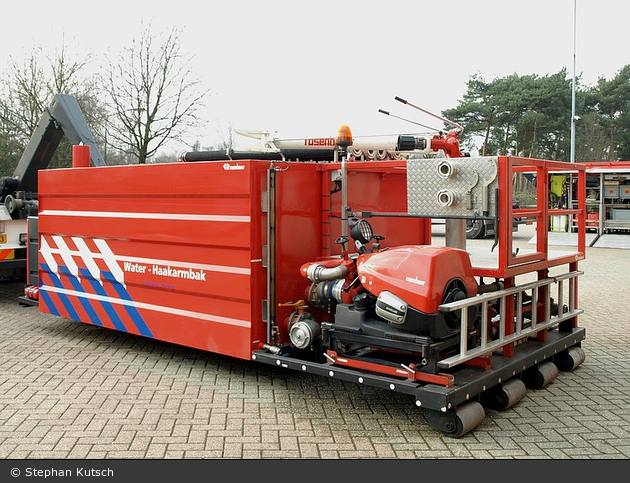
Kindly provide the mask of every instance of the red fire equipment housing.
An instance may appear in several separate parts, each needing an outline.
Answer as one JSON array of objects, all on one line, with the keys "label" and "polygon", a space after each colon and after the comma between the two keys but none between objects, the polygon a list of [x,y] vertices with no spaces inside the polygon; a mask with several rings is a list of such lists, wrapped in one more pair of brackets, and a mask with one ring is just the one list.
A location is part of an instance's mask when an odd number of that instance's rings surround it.
[{"label": "red fire equipment housing", "polygon": [[[581,344],[586,332],[578,326],[577,262],[584,258],[585,207],[552,211],[543,200],[534,208],[515,210],[512,205],[512,175],[518,172],[536,172],[539,200],[545,199],[549,172],[566,171],[575,177],[577,189],[584,190],[584,168],[563,163],[510,157],[452,158],[432,159],[347,162],[346,146],[338,146],[340,158],[323,162],[244,159],[119,166],[77,167],[39,172],[39,212],[29,225],[38,240],[35,275],[25,298],[44,313],[242,359],[406,393],[414,398],[416,406],[427,411],[429,427],[458,438],[476,427],[485,417],[485,408],[508,409],[523,398],[526,388],[539,389],[552,381],[560,370],[573,370],[585,359]],[[474,250],[432,244],[431,217],[453,220],[493,218],[497,224],[497,250],[487,248],[478,259]],[[546,236],[549,216],[568,215],[580,221],[578,249],[569,253],[549,250]],[[539,227],[533,251],[513,251],[511,223],[497,222],[528,216]],[[565,265],[567,273],[549,275]]]},{"label": "red fire equipment housing", "polygon": [[437,151],[440,150],[444,150],[446,157],[460,157],[463,155],[460,151],[458,138],[458,134],[457,130],[450,130],[448,134],[445,136],[441,134],[434,136],[431,140],[431,148]]}]

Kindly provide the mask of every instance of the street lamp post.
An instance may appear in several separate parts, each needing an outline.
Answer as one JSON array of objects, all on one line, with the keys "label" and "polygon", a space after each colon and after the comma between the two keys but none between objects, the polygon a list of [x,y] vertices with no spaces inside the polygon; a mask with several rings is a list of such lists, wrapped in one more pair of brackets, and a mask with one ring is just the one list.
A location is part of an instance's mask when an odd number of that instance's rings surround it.
[{"label": "street lamp post", "polygon": [[575,164],[575,128],[577,118],[576,113],[576,16],[577,0],[574,0],[574,15],[573,38],[573,66],[572,89],[572,104],[571,127],[571,145],[570,162]]}]

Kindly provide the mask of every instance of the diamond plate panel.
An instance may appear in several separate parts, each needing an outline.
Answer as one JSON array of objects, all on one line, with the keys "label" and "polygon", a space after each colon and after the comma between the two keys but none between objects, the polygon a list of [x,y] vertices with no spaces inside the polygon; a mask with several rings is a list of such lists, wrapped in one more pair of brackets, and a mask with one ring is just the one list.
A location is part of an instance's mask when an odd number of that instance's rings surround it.
[{"label": "diamond plate panel", "polygon": [[412,215],[439,218],[457,217],[466,218],[493,216],[496,212],[496,194],[498,187],[498,157],[465,157],[463,158],[442,158],[407,160],[407,171],[408,213]]}]

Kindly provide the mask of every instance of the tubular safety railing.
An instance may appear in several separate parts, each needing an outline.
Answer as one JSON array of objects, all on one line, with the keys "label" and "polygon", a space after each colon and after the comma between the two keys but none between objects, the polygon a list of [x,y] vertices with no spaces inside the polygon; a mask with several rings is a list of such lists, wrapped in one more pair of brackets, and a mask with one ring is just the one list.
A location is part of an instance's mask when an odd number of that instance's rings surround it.
[{"label": "tubular safety railing", "polygon": [[[576,307],[577,277],[583,274],[583,271],[573,271],[557,276],[550,277],[526,284],[484,294],[451,303],[440,305],[439,310],[443,312],[461,311],[460,353],[437,362],[440,368],[450,368],[478,357],[486,356],[504,347],[536,334],[543,330],[551,328],[584,312]],[[477,306],[481,308],[480,334],[474,347],[468,347],[469,341],[469,307]],[[499,314],[491,319],[498,318],[498,334],[490,336],[490,325],[493,320],[489,320],[489,304],[497,300],[499,305]],[[526,319],[523,309],[523,299],[531,290],[531,303],[530,318]],[[552,314],[552,286],[557,286],[556,297],[558,311],[557,315]],[[539,321],[539,294],[542,290],[544,319]],[[508,309],[508,300],[514,300],[515,307],[513,311]],[[565,284],[568,285],[568,302],[565,306]],[[514,314],[513,320],[507,320],[506,315]]]}]

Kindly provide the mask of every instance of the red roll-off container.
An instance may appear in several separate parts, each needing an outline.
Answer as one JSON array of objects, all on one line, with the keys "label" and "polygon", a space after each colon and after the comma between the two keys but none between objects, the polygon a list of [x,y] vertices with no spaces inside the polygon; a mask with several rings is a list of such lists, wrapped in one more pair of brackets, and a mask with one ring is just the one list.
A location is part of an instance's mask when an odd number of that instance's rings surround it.
[{"label": "red roll-off container", "polygon": [[[248,360],[253,352],[269,341],[269,317],[281,321],[295,309],[279,305],[302,299],[307,283],[300,274],[301,264],[341,251],[334,241],[340,232],[339,203],[333,200],[335,167],[313,163],[281,163],[279,170],[268,161],[246,160],[240,161],[158,164],[62,169],[39,172],[39,234],[40,311],[75,320]],[[395,211],[406,208],[405,174],[394,165],[391,173],[349,171],[354,183],[348,201]],[[391,242],[427,243],[426,223],[415,220],[376,220],[375,226],[386,231]]]}]

